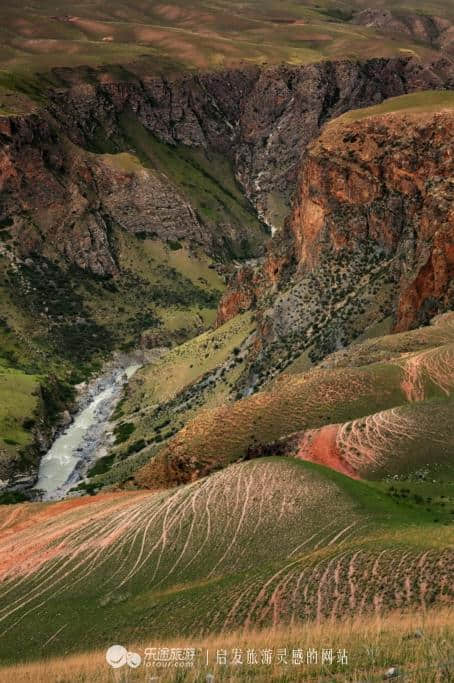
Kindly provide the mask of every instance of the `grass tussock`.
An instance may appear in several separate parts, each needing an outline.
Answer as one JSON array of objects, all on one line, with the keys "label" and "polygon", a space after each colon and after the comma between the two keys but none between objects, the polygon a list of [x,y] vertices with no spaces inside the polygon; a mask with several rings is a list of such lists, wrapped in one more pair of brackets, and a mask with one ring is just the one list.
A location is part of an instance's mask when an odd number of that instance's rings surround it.
[{"label": "grass tussock", "polygon": [[[209,635],[202,639],[157,641],[128,645],[129,650],[140,653],[143,657],[146,648],[155,647],[179,648],[190,647],[196,649],[195,666],[185,671],[172,668],[165,670],[142,664],[136,669],[125,667],[113,671],[107,664],[104,649],[75,655],[21,664],[0,670],[0,681],[13,681],[17,683],[92,682],[153,680],[154,675],[160,682],[181,681],[205,681],[207,673],[214,674],[214,681],[368,681],[383,680],[386,671],[392,667],[397,668],[396,680],[410,680],[414,683],[423,683],[454,680],[454,628],[453,609],[445,609],[420,613],[392,613],[387,615],[364,616],[342,621],[296,624],[258,631],[238,632],[216,635]],[[241,649],[245,660],[247,650],[271,650],[275,653],[282,648],[287,648],[289,663],[256,664],[228,665],[215,663],[217,651],[227,650],[228,658],[233,649]],[[318,651],[318,663],[296,665],[291,663],[293,649]],[[333,663],[320,664],[321,649],[333,648]],[[346,664],[337,663],[337,651],[345,649],[348,659]],[[208,649],[208,666],[205,660]]]}]

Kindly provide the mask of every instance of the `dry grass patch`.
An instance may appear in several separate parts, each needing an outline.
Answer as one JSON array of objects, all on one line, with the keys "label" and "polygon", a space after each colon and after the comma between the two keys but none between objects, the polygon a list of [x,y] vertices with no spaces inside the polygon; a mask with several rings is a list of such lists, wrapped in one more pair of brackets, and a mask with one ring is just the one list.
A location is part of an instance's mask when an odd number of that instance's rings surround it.
[{"label": "dry grass patch", "polygon": [[[197,655],[195,667],[177,678],[174,670],[169,671],[143,668],[113,671],[106,663],[104,649],[75,655],[22,664],[0,670],[0,681],[20,683],[103,683],[109,681],[143,681],[145,671],[151,677],[156,674],[162,683],[179,680],[189,683],[204,680],[207,673],[212,673],[217,681],[349,681],[353,682],[382,680],[385,671],[394,666],[413,683],[424,683],[453,680],[454,615],[451,608],[434,611],[402,613],[396,612],[383,616],[363,616],[348,620],[301,624],[258,631],[236,631],[220,635],[209,635],[202,639],[174,639],[135,643],[127,647],[143,656],[146,647],[165,647],[172,648],[195,647]],[[320,658],[322,649],[333,648],[334,665],[325,664],[297,665],[287,664],[223,666],[214,664],[217,650],[227,650],[229,656],[234,649],[241,649],[245,658],[247,650],[253,650],[259,654],[267,648],[274,652],[284,647],[292,658],[293,650],[303,650],[304,655],[312,648],[317,650]],[[348,661],[346,665],[337,664],[337,650],[346,650]],[[206,666],[206,649],[210,663]]]}]

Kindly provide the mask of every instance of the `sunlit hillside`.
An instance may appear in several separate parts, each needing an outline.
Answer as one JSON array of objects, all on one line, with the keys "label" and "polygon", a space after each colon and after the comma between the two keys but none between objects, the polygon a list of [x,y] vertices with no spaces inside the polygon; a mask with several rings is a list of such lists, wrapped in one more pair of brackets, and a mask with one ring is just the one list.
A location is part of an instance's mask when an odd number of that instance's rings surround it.
[{"label": "sunlit hillside", "polygon": [[[117,0],[113,3],[77,3],[70,0],[57,4],[51,0],[31,6],[21,0],[16,5],[1,8],[2,44],[0,51],[0,63],[4,68],[22,71],[33,69],[45,70],[53,66],[112,64],[136,61],[154,69],[211,68],[244,62],[249,63],[277,62],[302,63],[326,58],[343,57],[353,58],[396,55],[425,57],[436,52],[438,45],[431,43],[432,35],[414,21],[410,26],[373,24],[369,19],[356,21],[356,14],[370,5],[362,0],[350,0],[340,5],[329,0],[301,4],[292,1],[278,5],[271,1],[259,3],[250,0],[246,3],[200,2],[190,6],[183,2],[161,3],[122,2]],[[453,19],[452,5],[445,0],[436,2],[412,2],[400,7],[397,13],[416,17],[420,14]],[[380,4],[394,11],[395,3],[385,2]]]},{"label": "sunlit hillside", "polygon": [[[293,459],[267,458],[233,465],[205,479],[169,491],[119,493],[52,504],[26,504],[1,508],[1,567],[0,650],[4,661],[40,657],[45,642],[47,655],[66,653],[149,638],[199,637],[240,628],[255,629],[299,622],[402,609],[423,610],[452,601],[452,587],[449,577],[454,557],[451,550],[452,525],[433,518],[435,514],[409,499],[397,499],[373,485],[357,482],[333,471]],[[76,603],[78,619],[71,618]]]}]

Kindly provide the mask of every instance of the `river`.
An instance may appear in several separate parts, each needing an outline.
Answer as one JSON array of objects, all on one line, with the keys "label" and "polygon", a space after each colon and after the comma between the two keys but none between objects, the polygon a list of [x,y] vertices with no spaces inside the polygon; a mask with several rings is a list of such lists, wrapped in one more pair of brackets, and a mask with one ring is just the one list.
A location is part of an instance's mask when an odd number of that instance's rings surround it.
[{"label": "river", "polygon": [[43,457],[40,463],[38,478],[35,488],[43,491],[43,500],[57,500],[63,498],[70,489],[82,479],[89,465],[106,453],[107,440],[107,427],[114,408],[121,396],[123,387],[141,365],[132,361],[129,365],[115,368],[106,373],[92,383],[80,402],[79,409],[70,425],[57,437],[49,450]]}]

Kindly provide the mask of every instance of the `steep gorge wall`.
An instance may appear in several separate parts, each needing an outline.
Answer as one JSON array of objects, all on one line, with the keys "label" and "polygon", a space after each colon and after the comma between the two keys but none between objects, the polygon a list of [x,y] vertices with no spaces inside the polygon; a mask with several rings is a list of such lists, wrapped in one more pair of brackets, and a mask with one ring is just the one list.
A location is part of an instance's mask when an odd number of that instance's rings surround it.
[{"label": "steep gorge wall", "polygon": [[7,222],[23,257],[29,252],[59,251],[71,263],[99,275],[116,274],[115,255],[109,243],[109,226],[113,222],[133,232],[146,231],[167,240],[185,237],[215,252],[218,235],[213,235],[194,212],[188,200],[166,177],[147,168],[113,165],[101,152],[135,151],[123,132],[122,117],[127,116],[164,143],[214,151],[229,158],[243,190],[261,217],[272,227],[277,219],[280,227],[294,190],[301,156],[309,142],[316,137],[323,123],[347,110],[379,102],[383,99],[417,89],[451,87],[454,82],[452,65],[448,60],[425,66],[408,59],[376,59],[363,63],[350,62],[324,63],[297,67],[247,68],[220,72],[140,79],[131,72],[124,72],[123,78],[114,78],[101,70],[57,70],[54,75],[62,85],[46,92],[47,104],[26,115],[0,117],[0,219]]},{"label": "steep gorge wall", "polygon": [[182,237],[203,243],[203,231],[192,209],[175,188],[157,175],[126,158],[119,158],[115,164],[108,157],[93,154],[69,142],[63,126],[59,126],[44,110],[24,116],[0,117],[0,217],[14,240],[15,252],[18,257],[24,258],[33,253],[44,254],[50,258],[63,257],[68,263],[98,276],[115,275],[117,271],[114,251],[110,242],[110,227],[113,222],[134,233],[145,230],[166,239],[177,239]]},{"label": "steep gorge wall", "polygon": [[[329,286],[331,290],[344,286],[352,292],[359,286],[358,272],[351,278],[351,263],[362,255],[364,259],[375,252],[374,261],[386,263],[391,290],[384,314],[393,315],[395,330],[404,330],[427,322],[435,313],[444,311],[454,304],[454,260],[453,167],[454,112],[450,108],[432,112],[407,113],[403,111],[373,116],[355,121],[341,118],[326,125],[320,137],[310,144],[303,155],[292,212],[283,231],[269,247],[264,264],[237,272],[219,306],[218,323],[223,323],[238,312],[257,304],[259,310],[268,307],[262,323],[262,338],[285,337],[297,330],[310,327],[312,313],[308,305],[299,312],[299,318],[292,315],[299,304],[299,290],[306,288],[314,272],[338,269],[342,278]],[[340,269],[336,262],[339,256],[347,261]],[[322,300],[326,293],[320,288],[317,299]],[[265,303],[270,296],[274,298],[274,305]]]},{"label": "steep gorge wall", "polygon": [[354,253],[369,241],[379,245],[386,257],[394,257],[393,264],[397,279],[396,330],[404,330],[426,322],[436,312],[443,311],[454,303],[454,186],[453,182],[454,166],[453,146],[454,134],[454,109],[435,113],[391,113],[345,124],[333,122],[309,149],[300,176],[298,197],[291,217],[291,228],[294,238],[296,261],[300,270],[315,265],[327,244],[335,253],[344,248]]},{"label": "steep gorge wall", "polygon": [[247,67],[241,69],[166,77],[137,78],[131,71],[121,82],[100,71],[91,71],[88,83],[86,71],[59,70],[56,74],[65,86],[52,91],[50,110],[65,128],[71,140],[82,147],[90,148],[100,136],[115,147],[120,115],[128,111],[150,132],[166,143],[214,150],[230,158],[239,181],[261,217],[272,226],[277,219],[281,224],[293,193],[301,157],[308,143],[316,137],[323,123],[347,110],[377,103],[387,98],[420,89],[454,87],[454,66],[448,59],[424,65],[415,60],[403,59],[373,59],[363,63],[350,61],[326,62],[298,67],[283,65],[269,68]]}]

